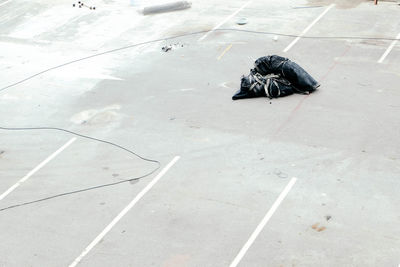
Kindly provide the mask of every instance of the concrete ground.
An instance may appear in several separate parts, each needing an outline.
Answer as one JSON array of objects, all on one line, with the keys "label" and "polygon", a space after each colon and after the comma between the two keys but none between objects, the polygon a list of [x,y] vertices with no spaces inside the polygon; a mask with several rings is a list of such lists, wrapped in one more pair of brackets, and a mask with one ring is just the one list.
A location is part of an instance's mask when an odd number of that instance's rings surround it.
[{"label": "concrete ground", "polygon": [[[139,14],[140,4],[109,0],[86,2],[97,9],[72,7],[73,1],[51,1],[1,0],[0,5],[0,127],[58,127],[116,143],[141,155],[162,162],[158,173],[139,180],[68,195],[14,208],[7,207],[89,187],[116,182],[143,175],[158,167],[115,147],[62,132],[47,130],[12,131],[0,130],[0,266],[257,266],[399,266],[400,262],[400,89],[400,44],[394,40],[400,33],[400,7],[396,1],[380,1],[376,7],[372,1],[258,1],[234,0],[228,1],[193,0],[191,9],[148,16]],[[263,98],[232,101],[231,97],[238,88],[241,75],[248,73],[255,59],[268,54],[283,55],[299,63],[322,84],[317,93],[270,100]],[[348,38],[300,38],[294,43],[295,38],[281,34]],[[61,66],[65,63],[114,49],[115,51]],[[128,47],[134,44],[186,34],[177,38]],[[241,27],[234,23],[242,16],[249,22]],[[160,48],[173,44],[173,49],[165,54]],[[164,168],[177,156],[181,156],[168,170]],[[250,33],[231,29],[256,31],[275,34]],[[9,86],[34,75],[31,79]]]}]

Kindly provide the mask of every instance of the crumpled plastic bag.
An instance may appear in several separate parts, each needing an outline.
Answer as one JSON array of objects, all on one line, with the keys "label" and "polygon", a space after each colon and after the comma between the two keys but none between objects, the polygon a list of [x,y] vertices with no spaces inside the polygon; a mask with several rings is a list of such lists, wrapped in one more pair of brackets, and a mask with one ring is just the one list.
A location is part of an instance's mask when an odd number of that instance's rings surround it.
[{"label": "crumpled plastic bag", "polygon": [[301,93],[308,94],[316,90],[320,85],[317,81],[300,66],[286,58],[275,55],[269,55],[271,56],[260,57],[254,62],[255,68],[250,70],[250,74],[246,76],[242,76],[241,81],[240,88],[232,98],[234,100],[246,98],[261,97],[265,97],[273,98],[286,96],[295,93]]},{"label": "crumpled plastic bag", "polygon": [[276,74],[281,74],[283,78],[287,79],[297,90],[304,92],[313,92],[319,87],[319,83],[309,74],[300,66],[296,63],[286,58],[275,55],[261,57],[255,61],[255,70],[262,75],[266,75],[271,73]]}]

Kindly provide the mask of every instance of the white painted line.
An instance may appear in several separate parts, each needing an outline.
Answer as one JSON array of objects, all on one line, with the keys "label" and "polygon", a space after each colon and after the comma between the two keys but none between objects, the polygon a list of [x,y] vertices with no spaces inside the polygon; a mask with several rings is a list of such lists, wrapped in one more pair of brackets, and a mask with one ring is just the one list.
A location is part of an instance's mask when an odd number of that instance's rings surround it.
[{"label": "white painted line", "polygon": [[104,237],[119,221],[145,194],[152,188],[169,169],[181,158],[177,156],[173,158],[173,159],[142,191],[115,217],[96,238],[92,241],[76,259],[68,267],[73,267],[77,265]]},{"label": "white painted line", "polygon": [[302,33],[291,42],[283,51],[283,52],[287,52],[288,51],[296,44],[298,40],[308,32],[312,27],[315,24],[332,8],[336,5],[335,4],[331,4],[311,23],[308,27],[304,29]]},{"label": "white painted line", "polygon": [[201,41],[205,39],[209,34],[213,32],[220,27],[237,14],[248,5],[253,1],[249,1],[242,6],[232,14],[226,18],[211,30],[206,33],[200,38],[199,37],[198,41]]},{"label": "white painted line", "polygon": [[230,265],[230,267],[236,267],[239,263],[248,250],[255,240],[267,223],[281,203],[286,196],[289,192],[297,180],[297,178],[293,177],[285,188],[281,193],[266,215],[265,216],[252,234],[249,239],[242,248],[238,254]]},{"label": "white painted line", "polygon": [[7,0],[9,1],[6,1],[0,4],[0,6],[2,6],[6,4],[12,0]]},{"label": "white painted line", "polygon": [[397,42],[399,41],[400,37],[400,33],[399,33],[396,38],[398,40],[393,40],[393,41],[390,45],[385,52],[378,61],[378,63],[382,63],[384,60],[394,47]]},{"label": "white painted line", "polygon": [[59,154],[77,139],[75,137],[71,139],[65,144],[47,158],[43,161],[37,166],[22,178],[15,184],[2,194],[0,196],[0,200],[4,199],[4,198],[18,187],[27,180],[34,174],[38,171],[54,158]]},{"label": "white painted line", "polygon": [[192,88],[184,88],[179,90],[182,92],[191,91],[193,91],[196,89]]}]

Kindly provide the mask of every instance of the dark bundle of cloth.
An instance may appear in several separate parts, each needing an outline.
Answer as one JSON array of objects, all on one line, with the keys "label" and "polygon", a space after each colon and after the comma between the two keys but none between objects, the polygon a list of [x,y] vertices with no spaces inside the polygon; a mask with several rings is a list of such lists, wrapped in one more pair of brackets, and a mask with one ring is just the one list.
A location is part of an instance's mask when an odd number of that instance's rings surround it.
[{"label": "dark bundle of cloth", "polygon": [[255,68],[250,70],[250,74],[241,78],[240,90],[236,92],[232,99],[234,100],[246,98],[263,97],[273,98],[286,96],[295,93],[299,93],[308,94],[316,90],[321,85],[302,68],[302,67],[286,58],[275,55],[269,55],[271,56],[260,57],[254,62]]}]

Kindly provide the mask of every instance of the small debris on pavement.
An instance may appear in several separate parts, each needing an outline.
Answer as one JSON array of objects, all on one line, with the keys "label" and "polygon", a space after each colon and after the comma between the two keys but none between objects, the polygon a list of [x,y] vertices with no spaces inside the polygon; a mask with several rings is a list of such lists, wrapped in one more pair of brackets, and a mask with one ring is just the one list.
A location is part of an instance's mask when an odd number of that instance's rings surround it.
[{"label": "small debris on pavement", "polygon": [[171,50],[172,50],[172,46],[168,45],[170,46],[164,46],[162,47],[162,51],[167,52]]},{"label": "small debris on pavement", "polygon": [[247,18],[241,18],[237,19],[236,23],[239,25],[244,25],[248,23],[248,22]]},{"label": "small debris on pavement", "polygon": [[168,12],[180,10],[187,9],[191,7],[191,3],[187,1],[175,1],[177,2],[172,2],[163,4],[148,6],[144,7],[142,10],[143,15],[146,15],[159,13]]},{"label": "small debris on pavement", "polygon": [[[91,10],[95,10],[97,8],[94,6],[89,6],[82,2],[83,1],[78,1],[78,3],[77,3],[79,8],[85,7]],[[76,5],[74,2],[72,6],[75,7]]]},{"label": "small debris on pavement", "polygon": [[184,44],[182,44],[178,42],[178,43],[167,45],[163,46],[162,49],[163,52],[167,52],[173,50],[174,48],[174,50],[178,48],[183,48],[184,46]]},{"label": "small debris on pavement", "polygon": [[320,232],[326,230],[326,227],[324,226],[319,226],[319,223],[315,223],[315,224],[311,226],[311,228],[318,232]]}]

